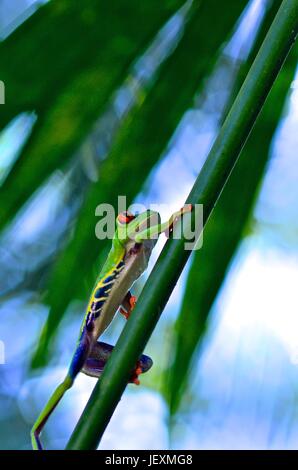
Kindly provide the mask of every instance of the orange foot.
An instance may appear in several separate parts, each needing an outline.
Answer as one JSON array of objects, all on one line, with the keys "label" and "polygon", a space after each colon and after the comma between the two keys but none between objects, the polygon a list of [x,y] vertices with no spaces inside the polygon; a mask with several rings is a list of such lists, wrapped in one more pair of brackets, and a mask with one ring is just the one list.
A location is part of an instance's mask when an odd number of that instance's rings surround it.
[{"label": "orange foot", "polygon": [[131,295],[128,302],[129,302],[129,304],[128,309],[127,309],[122,306],[120,308],[120,313],[127,319],[128,319],[132,311],[135,307],[136,303],[136,297],[132,295]]},{"label": "orange foot", "polygon": [[138,360],[136,367],[133,372],[130,378],[129,383],[134,383],[136,385],[140,385],[139,375],[143,372],[142,368],[139,361]]}]

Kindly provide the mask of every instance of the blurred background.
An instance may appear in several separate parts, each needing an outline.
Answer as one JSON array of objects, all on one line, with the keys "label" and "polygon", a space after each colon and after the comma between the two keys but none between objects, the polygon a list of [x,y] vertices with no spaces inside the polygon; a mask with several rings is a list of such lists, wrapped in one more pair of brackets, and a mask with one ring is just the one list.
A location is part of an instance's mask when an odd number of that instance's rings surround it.
[{"label": "blurred background", "polygon": [[[95,207],[102,202],[117,205],[118,195],[126,195],[128,203],[165,204],[161,215],[164,219],[183,204],[282,0],[211,0],[191,1],[87,0],[81,3],[68,0],[0,0],[0,78],[5,86],[5,104],[0,105],[0,345],[0,449],[30,449],[29,430],[49,396],[67,371],[90,290],[109,249],[110,241],[95,239]],[[298,185],[297,149],[298,145],[298,46],[289,55],[230,179],[205,230],[203,248],[193,254],[145,350],[154,360],[154,367],[141,378],[141,387],[129,385],[108,427],[99,449],[288,449],[298,447]],[[64,448],[96,382],[81,374],[52,416],[43,433],[44,446],[49,449]],[[102,339],[114,345],[125,322],[119,314]],[[153,254],[147,274],[133,287],[137,296],[165,241],[163,237]]]}]

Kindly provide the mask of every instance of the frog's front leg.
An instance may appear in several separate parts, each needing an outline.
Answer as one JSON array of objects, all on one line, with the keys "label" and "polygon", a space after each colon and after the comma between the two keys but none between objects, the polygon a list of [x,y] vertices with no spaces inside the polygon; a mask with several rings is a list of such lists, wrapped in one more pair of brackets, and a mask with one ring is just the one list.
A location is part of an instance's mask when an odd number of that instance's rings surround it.
[{"label": "frog's front leg", "polygon": [[[82,372],[89,376],[98,378],[101,376],[105,366],[114,348],[114,347],[106,343],[102,342],[97,342],[93,347],[82,369]],[[132,372],[128,383],[135,383],[137,386],[139,383],[138,376],[143,373],[147,372],[152,366],[153,362],[151,358],[143,354],[140,357],[137,363],[135,368]]]},{"label": "frog's front leg", "polygon": [[127,319],[128,319],[130,315],[136,304],[136,297],[132,295],[130,291],[129,290],[121,303],[120,310],[119,310],[122,315]]}]

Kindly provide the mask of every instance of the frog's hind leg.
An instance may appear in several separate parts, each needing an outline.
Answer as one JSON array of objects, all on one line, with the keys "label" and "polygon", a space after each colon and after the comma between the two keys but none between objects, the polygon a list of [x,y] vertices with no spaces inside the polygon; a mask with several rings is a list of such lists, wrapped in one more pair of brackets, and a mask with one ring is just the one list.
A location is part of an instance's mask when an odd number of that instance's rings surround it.
[{"label": "frog's hind leg", "polygon": [[132,295],[130,291],[128,291],[122,302],[119,310],[122,315],[127,319],[128,319],[130,315],[136,304],[136,297]]},{"label": "frog's hind leg", "polygon": [[[93,347],[82,369],[82,372],[89,376],[98,378],[100,377],[109,358],[114,348],[114,347],[106,343],[102,342],[97,342]],[[134,370],[133,370],[129,379],[129,383],[134,383],[138,385],[139,381],[138,376],[143,373],[147,372],[152,366],[153,362],[152,362],[151,358],[145,355],[141,355],[138,361]]]},{"label": "frog's hind leg", "polygon": [[90,353],[83,366],[82,371],[85,374],[89,376],[98,378],[100,377],[109,358],[114,347],[106,343],[100,342],[96,342],[93,347]]},{"label": "frog's hind leg", "polygon": [[37,419],[31,431],[31,438],[32,446],[34,450],[42,450],[42,445],[40,439],[40,434],[47,420],[53,411],[56,407],[66,391],[71,387],[73,383],[73,379],[68,375],[67,375],[63,382],[57,387],[46,405]]},{"label": "frog's hind leg", "polygon": [[32,446],[34,450],[42,450],[42,446],[40,438],[40,434],[48,419],[60,401],[67,390],[72,386],[76,376],[80,371],[87,357],[88,357],[91,343],[89,331],[84,330],[79,341],[68,372],[64,380],[55,390],[35,422],[31,431],[31,436]]}]

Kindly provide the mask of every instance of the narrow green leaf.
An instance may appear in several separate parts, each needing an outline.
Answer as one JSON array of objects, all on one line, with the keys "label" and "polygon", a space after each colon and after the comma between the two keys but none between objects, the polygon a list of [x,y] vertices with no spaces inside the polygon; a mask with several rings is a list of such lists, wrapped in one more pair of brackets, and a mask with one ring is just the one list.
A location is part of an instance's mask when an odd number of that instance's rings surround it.
[{"label": "narrow green leaf", "polygon": [[[77,223],[77,229],[72,240],[58,261],[52,276],[46,301],[50,304],[51,309],[33,360],[34,367],[43,364],[47,357],[47,350],[51,338],[55,333],[68,304],[74,297],[87,295],[86,287],[91,288],[95,277],[94,263],[97,259],[99,250],[104,250],[109,241],[97,241],[94,231],[96,220],[94,215],[96,206],[101,203],[108,203],[116,207],[118,195],[125,195],[129,205],[141,189],[144,181],[160,157],[183,114],[191,105],[195,94],[214,65],[221,46],[227,39],[246,4],[246,0],[230,0],[228,9],[216,0],[210,0],[206,2],[201,2],[190,20],[185,33],[175,52],[162,66],[159,78],[156,84],[147,96],[141,107],[131,114],[121,129],[110,154],[106,161],[102,164],[98,183],[93,186],[88,194]],[[214,28],[213,34],[209,34],[211,22]],[[213,13],[216,8],[219,14],[214,18]],[[69,280],[70,271],[72,275],[71,283]]]},{"label": "narrow green leaf", "polygon": [[191,380],[191,368],[192,360],[204,336],[210,310],[224,279],[231,260],[240,241],[246,223],[252,210],[270,153],[272,139],[280,120],[289,88],[293,79],[298,57],[296,48],[289,57],[272,90],[260,116],[256,126],[244,149],[204,231],[204,243],[202,249],[194,254],[187,281],[182,307],[175,327],[174,342],[166,392],[166,396],[169,403],[171,414],[176,412],[183,396],[188,380]]},{"label": "narrow green leaf", "polygon": [[86,0],[82,2],[74,2],[70,0],[52,0],[28,20],[0,45],[1,68],[0,75],[6,86],[6,105],[1,107],[0,128],[21,112],[34,110],[39,118],[26,145],[0,190],[0,200],[6,202],[0,206],[0,229],[4,226],[15,214],[28,198],[56,168],[62,167],[73,154],[103,110],[115,88],[123,81],[128,71],[128,66],[144,48],[168,18],[183,4],[183,0],[166,0],[162,2],[155,0],[148,2],[117,0]]}]

